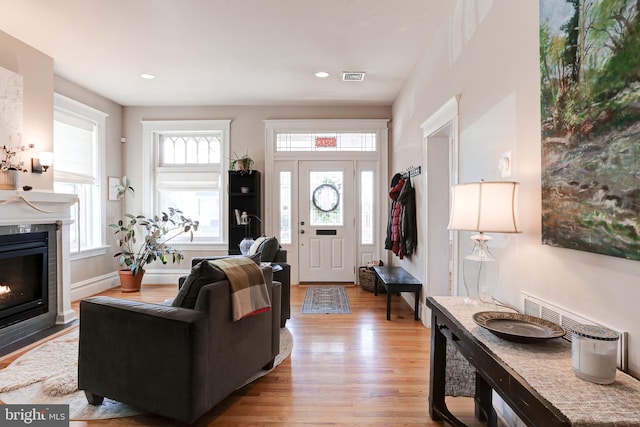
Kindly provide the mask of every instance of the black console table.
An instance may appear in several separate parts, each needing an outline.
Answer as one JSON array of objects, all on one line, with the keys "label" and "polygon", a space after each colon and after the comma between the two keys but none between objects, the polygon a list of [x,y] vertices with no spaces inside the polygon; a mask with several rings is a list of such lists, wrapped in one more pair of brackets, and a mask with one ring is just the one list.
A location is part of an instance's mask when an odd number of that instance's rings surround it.
[{"label": "black console table", "polygon": [[571,361],[571,346],[569,342],[560,338],[526,344],[507,341],[497,337],[474,323],[472,317],[475,312],[484,311],[507,310],[491,304],[466,305],[462,297],[428,297],[426,302],[431,311],[431,338],[429,412],[433,420],[443,420],[454,426],[465,426],[448,409],[445,402],[446,341],[451,342],[476,370],[476,416],[481,420],[488,419],[490,427],[497,424],[497,416],[492,404],[492,389],[496,391],[501,397],[528,426],[640,426],[640,381],[618,370],[615,382],[609,385],[599,385],[580,379],[573,373]]}]

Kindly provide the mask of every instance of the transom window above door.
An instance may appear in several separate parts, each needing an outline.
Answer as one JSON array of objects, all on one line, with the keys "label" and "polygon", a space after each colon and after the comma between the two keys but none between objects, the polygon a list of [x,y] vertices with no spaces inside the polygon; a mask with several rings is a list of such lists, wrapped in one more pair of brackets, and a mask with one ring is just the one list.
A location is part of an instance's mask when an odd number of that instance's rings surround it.
[{"label": "transom window above door", "polygon": [[303,151],[307,152],[311,151],[328,152],[334,151],[355,152],[375,152],[377,149],[377,132],[331,132],[327,133],[285,132],[278,132],[276,135],[276,151],[283,152]]}]

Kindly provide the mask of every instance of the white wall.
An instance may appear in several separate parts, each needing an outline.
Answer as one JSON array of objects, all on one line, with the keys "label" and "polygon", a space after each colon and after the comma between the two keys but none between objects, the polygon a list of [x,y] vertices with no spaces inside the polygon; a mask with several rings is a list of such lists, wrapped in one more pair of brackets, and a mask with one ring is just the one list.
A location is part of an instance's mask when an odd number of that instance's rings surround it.
[{"label": "white wall", "polygon": [[[231,120],[230,142],[231,152],[240,156],[248,153],[255,162],[254,168],[262,172],[262,186],[271,177],[264,174],[265,156],[265,120],[292,119],[389,119],[391,115],[391,106],[343,106],[204,106],[182,107],[124,107],[124,133],[126,140],[124,147],[124,171],[131,180],[137,191],[136,198],[127,200],[127,210],[134,212],[142,212],[142,192],[138,191],[142,177],[140,165],[142,158],[142,120],[188,120],[227,119]],[[211,255],[224,255],[228,253],[226,242],[218,251],[195,249],[187,249],[183,251],[187,261],[196,256]],[[152,268],[156,270],[165,270],[176,269],[189,270],[189,264],[183,262],[179,266],[173,265],[163,266],[159,263],[155,263]]]},{"label": "white wall", "polygon": [[[510,179],[521,181],[520,202],[520,220],[525,233],[517,235],[494,235],[493,252],[500,260],[500,279],[495,296],[512,305],[520,305],[520,291],[525,291],[569,310],[629,333],[629,361],[632,374],[640,377],[640,311],[636,308],[640,296],[640,262],[583,252],[541,245],[541,148],[540,135],[538,41],[538,2],[505,0],[452,0],[450,20],[445,21],[420,60],[393,107],[393,140],[391,172],[408,166],[412,159],[423,158],[421,123],[454,95],[460,94],[460,182],[501,179],[498,168],[499,154],[510,149],[513,155],[513,173]],[[401,263],[417,275],[423,276],[424,243],[414,258]],[[419,194],[425,182],[417,182],[419,218],[424,218],[425,196]],[[429,235],[422,226],[419,237],[423,243]],[[465,246],[468,235],[464,233],[462,240]],[[463,254],[469,247],[462,247]]]},{"label": "white wall", "polygon": [[[52,151],[53,119],[53,88],[54,84],[53,65],[53,59],[5,33],[0,30],[0,66],[23,77],[23,117],[22,144],[35,144],[34,152],[25,152],[20,156],[30,171],[30,159],[35,151]],[[19,186],[27,185],[32,186],[34,190],[51,190],[53,185],[49,175],[43,174],[22,173],[20,177]],[[8,141],[0,141],[0,145],[8,144]]]}]

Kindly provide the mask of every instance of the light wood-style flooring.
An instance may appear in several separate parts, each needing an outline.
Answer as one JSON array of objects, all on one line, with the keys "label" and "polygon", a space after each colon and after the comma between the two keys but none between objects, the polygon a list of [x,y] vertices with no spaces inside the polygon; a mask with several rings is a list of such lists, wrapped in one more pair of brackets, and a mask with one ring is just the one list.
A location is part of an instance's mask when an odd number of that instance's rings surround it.
[{"label": "light wood-style flooring", "polygon": [[[413,319],[413,310],[400,296],[394,296],[391,313],[391,321],[386,321],[386,294],[376,296],[358,287],[346,287],[352,312],[348,315],[300,314],[306,286],[292,286],[291,301],[292,318],[286,323],[293,336],[294,344],[291,356],[269,374],[235,392],[196,422],[195,426],[390,426],[438,426],[444,423],[431,421],[428,411],[429,362],[430,336],[429,330]],[[95,426],[172,426],[178,424],[171,420],[153,415],[142,415],[134,417],[105,420],[71,422],[72,427]],[[117,288],[102,294],[118,297],[150,302],[158,302],[174,297],[177,290],[176,286],[146,286],[138,293],[123,293]],[[468,398],[448,398],[449,408],[470,426],[484,425],[473,418],[473,401]],[[19,351],[0,360],[0,368],[8,364],[24,351]]]}]

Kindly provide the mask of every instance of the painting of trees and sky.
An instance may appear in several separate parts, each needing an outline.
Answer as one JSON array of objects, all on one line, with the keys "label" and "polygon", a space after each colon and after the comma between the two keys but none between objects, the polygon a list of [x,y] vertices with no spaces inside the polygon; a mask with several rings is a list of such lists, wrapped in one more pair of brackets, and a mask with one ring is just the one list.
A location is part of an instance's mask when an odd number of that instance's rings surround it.
[{"label": "painting of trees and sky", "polygon": [[540,0],[540,45],[542,148],[542,239],[544,244],[640,260],[640,0]]}]

